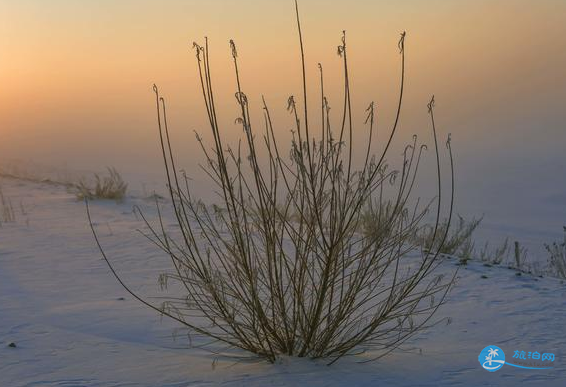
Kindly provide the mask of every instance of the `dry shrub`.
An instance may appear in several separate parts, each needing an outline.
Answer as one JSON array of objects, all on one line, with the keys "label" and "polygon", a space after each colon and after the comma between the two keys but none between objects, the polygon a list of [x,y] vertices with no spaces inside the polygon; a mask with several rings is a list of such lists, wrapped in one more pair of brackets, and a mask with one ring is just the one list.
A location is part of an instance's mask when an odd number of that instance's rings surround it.
[{"label": "dry shrub", "polygon": [[[416,136],[405,149],[400,170],[390,170],[385,160],[397,128],[402,105],[405,76],[405,32],[399,42],[401,69],[400,91],[395,121],[381,155],[371,155],[371,145],[374,140],[374,103],[369,104],[366,123],[368,140],[364,160],[358,168],[354,166],[352,143],[354,133],[361,133],[353,128],[345,32],[338,48],[344,70],[344,96],[341,120],[335,127],[331,122],[320,63],[320,101],[316,135],[314,122],[309,114],[302,37],[297,9],[302,73],[302,107],[292,95],[287,103],[295,124],[290,150],[282,148],[275,137],[274,125],[267,103],[263,99],[264,133],[255,131],[238,70],[239,63],[235,43],[230,41],[236,80],[236,99],[240,113],[237,123],[242,127],[245,137],[235,149],[225,143],[218,123],[208,57],[208,41],[202,46],[194,44],[206,112],[214,142],[211,151],[197,134],[206,162],[203,168],[215,185],[221,205],[208,206],[191,195],[189,178],[177,172],[171,145],[164,100],[154,85],[160,140],[170,196],[176,222],[175,228],[167,229],[160,217],[157,227],[145,221],[150,232],[146,235],[170,257],[173,271],[160,275],[160,283],[165,288],[175,281],[183,291],[166,296],[162,305],[156,305],[132,291],[121,279],[108,259],[93,228],[94,236],[112,272],[128,292],[144,304],[177,321],[191,331],[232,347],[243,349],[271,361],[282,355],[327,359],[331,363],[344,356],[371,350],[374,358],[385,355],[431,323],[431,317],[443,302],[454,280],[435,273],[448,230],[439,227],[443,204],[440,155],[433,115],[434,98],[428,103],[436,161],[438,193],[431,204],[408,209],[424,147],[419,145]],[[414,243],[414,235],[421,231],[423,215],[433,208],[437,218],[431,234],[431,250],[423,252]],[[362,214],[366,208],[382,208],[379,224],[369,227]],[[449,211],[451,216],[454,190],[451,148],[447,140],[452,175]],[[385,199],[382,195],[385,186],[395,186],[395,194]]]}]

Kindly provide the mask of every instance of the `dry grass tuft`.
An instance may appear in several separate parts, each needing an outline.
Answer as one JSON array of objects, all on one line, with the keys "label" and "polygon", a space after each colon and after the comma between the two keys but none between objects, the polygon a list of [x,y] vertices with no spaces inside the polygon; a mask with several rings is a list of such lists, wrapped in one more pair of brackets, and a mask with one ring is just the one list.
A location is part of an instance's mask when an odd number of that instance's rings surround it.
[{"label": "dry grass tuft", "polygon": [[425,250],[438,250],[443,254],[459,257],[462,264],[465,264],[471,259],[474,252],[474,242],[472,237],[474,232],[481,222],[483,218],[474,218],[469,221],[458,215],[458,223],[450,225],[447,219],[439,227],[441,234],[447,234],[447,238],[440,247],[441,241],[434,238],[435,232],[434,226],[429,226],[424,228],[423,232],[417,235],[417,241]]},{"label": "dry grass tuft", "polygon": [[90,200],[97,199],[106,199],[120,201],[124,199],[128,186],[116,169],[112,167],[108,167],[108,176],[101,176],[98,174],[94,174],[94,185],[88,183],[82,180],[74,187],[77,189],[76,195],[78,199],[82,200],[86,199]]},{"label": "dry grass tuft", "polygon": [[10,198],[6,197],[0,186],[0,226],[4,223],[15,222],[16,218],[14,209]]},{"label": "dry grass tuft", "polygon": [[489,243],[486,242],[484,246],[481,250],[479,256],[481,261],[486,263],[488,265],[498,265],[502,263],[506,258],[509,252],[509,240],[507,237],[504,242],[493,250],[489,249]]},{"label": "dry grass tuft", "polygon": [[549,254],[549,264],[553,274],[561,278],[566,279],[566,225],[564,228],[564,238],[562,242],[553,242],[551,245],[545,244],[545,247]]}]

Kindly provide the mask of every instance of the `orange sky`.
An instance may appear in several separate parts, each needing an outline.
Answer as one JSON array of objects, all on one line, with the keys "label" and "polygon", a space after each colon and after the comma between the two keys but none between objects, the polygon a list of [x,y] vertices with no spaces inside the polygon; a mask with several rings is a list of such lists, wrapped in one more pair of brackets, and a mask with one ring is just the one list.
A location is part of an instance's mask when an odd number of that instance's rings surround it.
[{"label": "orange sky", "polygon": [[[244,88],[257,110],[261,94],[265,95],[275,113],[283,136],[291,126],[291,120],[284,108],[288,94],[300,95],[299,56],[292,0],[124,1],[21,0],[0,2],[0,155],[95,168],[106,163],[131,168],[158,155],[151,85],[156,81],[169,102],[170,122],[186,162],[198,161],[191,130],[195,129],[207,133],[198,87],[195,60],[189,44],[207,34],[211,43],[213,72],[226,133],[234,138],[240,133],[233,122],[237,114],[228,39],[235,39],[239,49]],[[400,31],[407,30],[407,98],[401,128],[404,141],[414,132],[427,133],[426,102],[431,94],[436,94],[441,133],[452,132],[464,158],[467,153],[494,154],[504,144],[515,147],[528,140],[538,152],[556,148],[556,136],[564,140],[566,85],[566,2],[558,0],[438,1],[301,0],[300,4],[312,94],[316,98],[317,61],[324,64],[331,104],[339,108],[341,74],[336,49],[342,29],[347,29],[354,104],[358,121],[362,122],[364,108],[374,99],[380,108],[381,127],[384,131],[392,119],[397,92],[399,55],[396,46]]]}]

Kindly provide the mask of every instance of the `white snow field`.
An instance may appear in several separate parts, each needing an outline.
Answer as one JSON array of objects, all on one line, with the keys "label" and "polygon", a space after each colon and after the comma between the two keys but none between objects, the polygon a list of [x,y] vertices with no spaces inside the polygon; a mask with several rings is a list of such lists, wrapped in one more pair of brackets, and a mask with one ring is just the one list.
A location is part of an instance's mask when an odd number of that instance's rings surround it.
[{"label": "white snow field", "polygon": [[[63,187],[4,178],[0,180],[1,191],[13,204],[16,220],[0,226],[0,387],[35,386],[237,386],[255,387],[274,386],[507,386],[525,385],[566,386],[566,285],[560,280],[549,277],[539,278],[500,266],[486,267],[480,262],[472,261],[458,272],[458,282],[437,317],[451,317],[453,323],[437,325],[406,343],[402,348],[375,362],[359,363],[369,357],[349,357],[331,366],[305,359],[284,358],[274,365],[256,359],[240,360],[217,356],[203,349],[190,348],[186,333],[178,332],[176,323],[163,319],[128,295],[114,279],[97,249],[87,221],[85,206]],[[152,218],[155,204],[149,200],[129,197],[124,203],[97,201],[91,202],[91,213],[103,245],[127,283],[143,294],[158,294],[157,274],[170,269],[169,260],[135,230],[143,225],[131,210],[134,204],[143,207]],[[554,353],[553,369],[523,369],[505,365],[494,373],[482,368],[478,360],[479,353],[488,345],[496,345],[505,352],[507,362],[512,362],[515,351]],[[448,273],[456,269],[456,259],[445,259],[440,270]]]}]

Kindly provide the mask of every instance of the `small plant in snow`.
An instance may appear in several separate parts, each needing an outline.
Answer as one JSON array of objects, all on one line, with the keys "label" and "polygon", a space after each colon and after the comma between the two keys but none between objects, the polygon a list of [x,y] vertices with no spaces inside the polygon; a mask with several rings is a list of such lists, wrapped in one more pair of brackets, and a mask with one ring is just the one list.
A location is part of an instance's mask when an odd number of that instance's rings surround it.
[{"label": "small plant in snow", "polygon": [[125,196],[128,186],[116,169],[112,167],[107,167],[108,175],[104,176],[97,174],[94,175],[94,184],[90,184],[83,180],[76,184],[76,194],[78,199],[87,199],[91,200],[96,199],[109,199],[118,201],[122,200]]},{"label": "small plant in snow", "polygon": [[549,260],[550,267],[553,273],[554,274],[561,278],[566,279],[566,226],[563,227],[564,231],[564,238],[562,242],[553,242],[551,245],[545,244],[545,247],[549,254],[550,255]]},{"label": "small plant in snow", "polygon": [[481,250],[480,253],[480,260],[490,265],[497,265],[501,264],[506,257],[509,252],[509,240],[510,239],[506,238],[503,244],[495,248],[495,250],[490,250],[487,242]]},{"label": "small plant in snow", "polygon": [[15,222],[16,217],[15,216],[15,212],[11,200],[3,194],[1,187],[0,188],[0,227],[2,223]]},{"label": "small plant in snow", "polygon": [[429,251],[438,250],[443,254],[460,257],[460,263],[465,264],[471,259],[474,251],[474,242],[472,236],[482,220],[482,218],[474,218],[469,221],[465,220],[462,216],[458,215],[458,223],[454,224],[446,220],[440,224],[439,229],[442,234],[447,234],[446,240],[442,241],[435,237],[435,229],[434,225],[426,227],[417,235],[417,241],[422,247]]},{"label": "small plant in snow", "polygon": [[521,270],[525,269],[525,265],[527,260],[527,250],[525,247],[521,246],[519,242],[515,240],[514,245],[514,259],[515,267],[517,270]]}]

